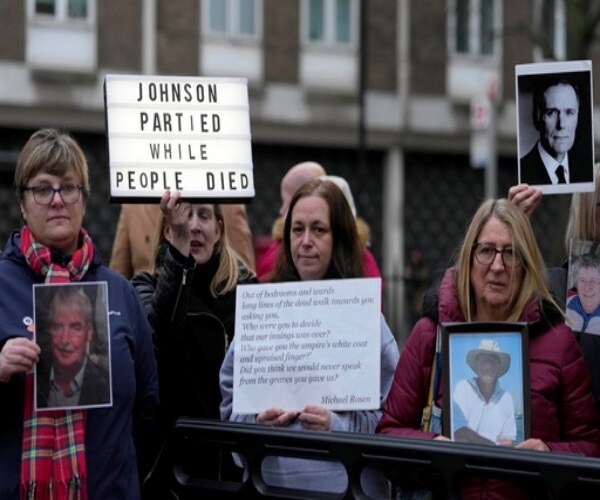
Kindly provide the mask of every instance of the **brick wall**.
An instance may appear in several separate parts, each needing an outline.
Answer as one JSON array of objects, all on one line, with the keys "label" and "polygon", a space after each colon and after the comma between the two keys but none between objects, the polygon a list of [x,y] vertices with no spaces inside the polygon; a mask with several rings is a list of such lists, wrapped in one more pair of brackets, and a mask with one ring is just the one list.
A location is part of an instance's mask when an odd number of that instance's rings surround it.
[{"label": "brick wall", "polygon": [[157,72],[161,74],[182,75],[198,75],[199,71],[200,18],[199,8],[200,8],[198,0],[159,0],[157,8]]},{"label": "brick wall", "polygon": [[422,0],[410,3],[410,19],[411,89],[412,93],[420,95],[445,95],[447,54],[446,37],[447,30],[446,25],[446,1],[436,0]]},{"label": "brick wall", "polygon": [[0,21],[10,20],[10,22],[2,22],[2,27],[0,30],[0,60],[23,61],[25,57],[25,0],[2,0],[0,3]]},{"label": "brick wall", "polygon": [[98,64],[100,68],[120,69],[130,72],[141,71],[141,18],[142,14],[141,7],[141,0],[132,0],[125,2],[117,0],[96,1],[97,11],[98,57]]},{"label": "brick wall", "polygon": [[265,62],[265,79],[272,82],[297,83],[298,79],[298,72],[300,45],[300,6],[298,0],[290,0],[283,2],[279,0],[264,0],[264,36]]},{"label": "brick wall", "polygon": [[397,18],[397,2],[392,2],[388,0],[371,0],[368,4],[368,20],[369,24],[368,37],[368,64],[367,87],[373,90],[382,90],[394,92],[396,88],[397,76],[397,38],[396,34]]}]

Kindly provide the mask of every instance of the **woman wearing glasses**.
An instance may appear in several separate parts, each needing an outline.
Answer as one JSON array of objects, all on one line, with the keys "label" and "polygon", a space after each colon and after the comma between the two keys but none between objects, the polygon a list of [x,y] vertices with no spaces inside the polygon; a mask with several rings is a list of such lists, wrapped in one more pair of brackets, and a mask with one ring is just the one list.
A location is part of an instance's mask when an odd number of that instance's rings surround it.
[{"label": "woman wearing glasses", "polygon": [[[529,339],[531,398],[531,438],[515,446],[520,449],[568,452],[594,457],[600,456],[600,421],[588,372],[572,332],[564,323],[565,318],[550,293],[544,279],[544,265],[528,217],[514,204],[502,199],[485,201],[476,212],[467,231],[455,266],[447,270],[436,294],[426,297],[423,316],[417,323],[408,339],[396,370],[394,382],[377,428],[377,433],[428,439],[447,440],[440,434],[420,430],[422,412],[427,402],[431,368],[434,358],[437,326],[442,322],[491,322],[520,321],[529,323]],[[519,485],[498,480],[470,477],[461,485],[463,497],[480,498],[484,490],[488,498],[522,498],[529,494]],[[436,406],[443,408],[441,383],[435,398]]]},{"label": "woman wearing glasses", "polygon": [[[52,129],[42,129],[32,135],[20,153],[15,170],[16,193],[25,225],[13,233],[5,247],[0,265],[0,400],[3,406],[0,415],[0,499],[32,498],[140,498],[133,434],[138,438],[153,420],[158,402],[156,372],[150,328],[134,289],[125,278],[103,266],[92,240],[82,226],[89,190],[88,166],[82,150],[72,137]],[[71,282],[106,282],[108,290],[108,313],[110,317],[110,366],[112,383],[112,407],[43,411],[35,411],[32,369],[46,355],[35,342],[33,284],[67,284]],[[84,378],[86,367],[85,362],[76,376]],[[68,388],[68,392],[80,390],[76,385]]]}]

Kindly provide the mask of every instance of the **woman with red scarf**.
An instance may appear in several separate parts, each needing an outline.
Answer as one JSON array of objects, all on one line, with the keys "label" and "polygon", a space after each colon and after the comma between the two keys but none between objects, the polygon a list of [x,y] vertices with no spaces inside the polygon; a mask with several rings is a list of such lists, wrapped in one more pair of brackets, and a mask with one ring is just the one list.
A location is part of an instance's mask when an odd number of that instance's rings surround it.
[{"label": "woman with red scarf", "polygon": [[[32,135],[20,153],[15,170],[15,188],[25,226],[13,233],[5,247],[0,264],[0,399],[3,408],[0,414],[0,499],[139,498],[139,482],[137,473],[134,437],[139,438],[152,422],[158,402],[156,372],[150,329],[134,290],[125,278],[103,266],[91,238],[82,227],[89,190],[88,166],[82,150],[72,137],[52,129],[42,129]],[[33,284],[58,284],[71,282],[102,282],[107,284],[112,388],[112,406],[100,408],[42,411],[35,411],[32,370],[42,355],[35,339]]]}]

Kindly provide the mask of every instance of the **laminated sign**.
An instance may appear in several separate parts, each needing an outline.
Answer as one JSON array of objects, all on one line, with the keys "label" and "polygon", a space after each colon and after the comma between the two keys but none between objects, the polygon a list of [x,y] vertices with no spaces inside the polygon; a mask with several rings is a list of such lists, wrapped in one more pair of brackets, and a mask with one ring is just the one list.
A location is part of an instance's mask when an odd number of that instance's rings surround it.
[{"label": "laminated sign", "polygon": [[255,194],[254,186],[247,82],[246,78],[214,78],[124,75],[108,75],[105,80],[104,91],[110,170],[110,199],[117,202],[145,202],[159,199],[165,190],[182,191],[182,196],[193,201],[204,201],[214,203],[227,201],[249,202]]}]

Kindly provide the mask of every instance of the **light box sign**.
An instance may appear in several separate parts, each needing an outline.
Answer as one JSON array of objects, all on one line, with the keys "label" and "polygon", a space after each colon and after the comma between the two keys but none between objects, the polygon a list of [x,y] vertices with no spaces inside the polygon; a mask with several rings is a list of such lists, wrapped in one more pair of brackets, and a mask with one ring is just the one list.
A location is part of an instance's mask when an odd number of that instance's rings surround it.
[{"label": "light box sign", "polygon": [[247,82],[246,78],[216,78],[122,75],[106,75],[104,93],[110,169],[110,200],[118,202],[139,202],[156,201],[166,190],[181,191],[183,197],[196,201],[219,202],[228,201],[249,202],[255,194],[254,186]]}]

